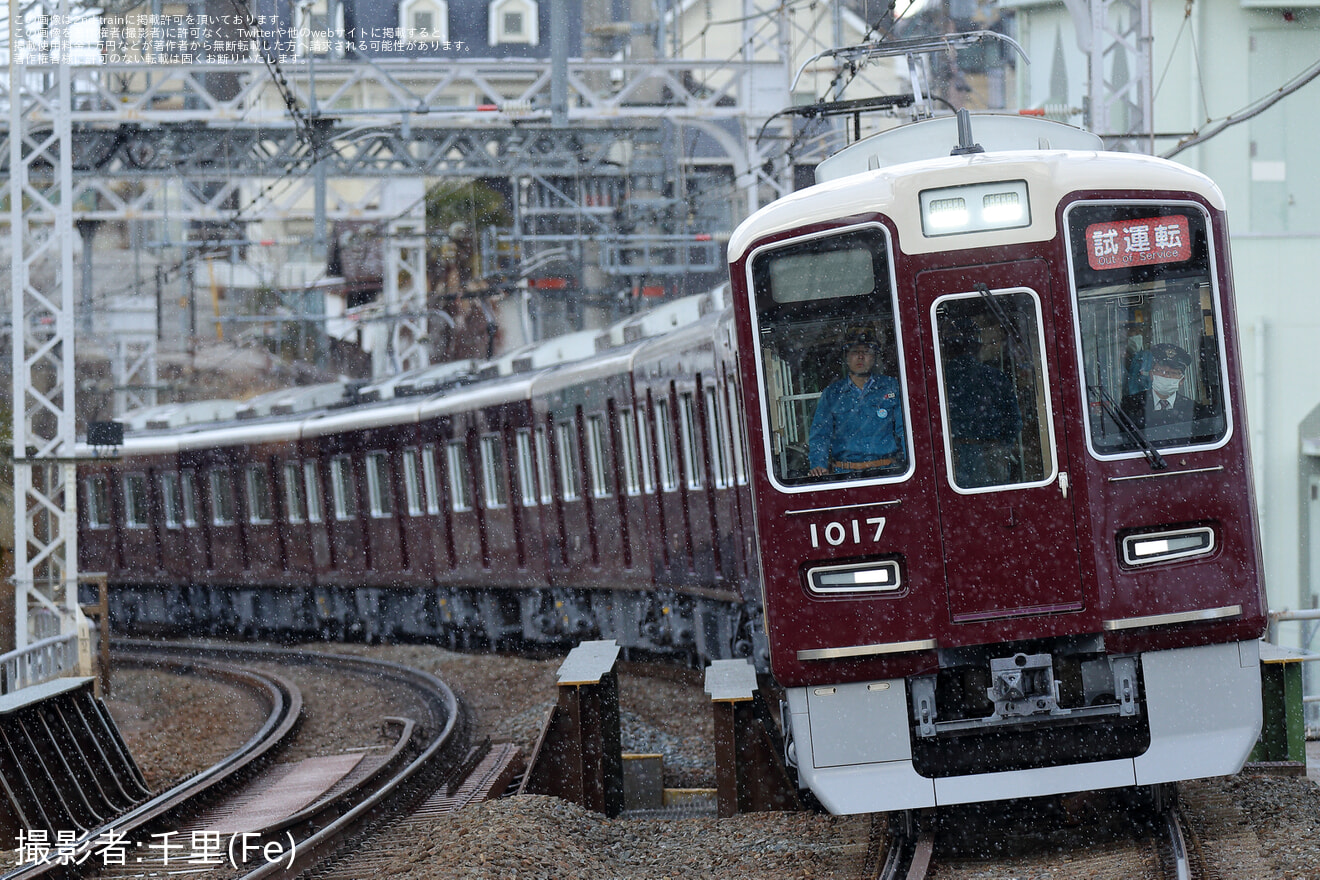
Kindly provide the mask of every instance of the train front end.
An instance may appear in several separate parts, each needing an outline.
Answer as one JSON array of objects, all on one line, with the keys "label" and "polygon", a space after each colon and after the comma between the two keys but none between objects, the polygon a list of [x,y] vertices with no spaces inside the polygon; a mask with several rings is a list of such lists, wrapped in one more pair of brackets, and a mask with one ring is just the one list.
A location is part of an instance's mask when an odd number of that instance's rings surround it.
[{"label": "train front end", "polygon": [[[1102,151],[1074,128],[1000,118],[976,121],[988,134],[986,152],[926,159],[904,154],[951,134],[951,120],[934,120],[857,144],[825,171],[835,178],[771,204],[740,225],[729,248],[771,667],[785,691],[789,756],[801,780],[832,813],[870,812],[1159,783],[1237,772],[1261,726],[1258,641],[1266,622],[1238,358],[1223,195],[1202,175],[1165,160]],[[1041,149],[1046,135],[1070,149]]]}]

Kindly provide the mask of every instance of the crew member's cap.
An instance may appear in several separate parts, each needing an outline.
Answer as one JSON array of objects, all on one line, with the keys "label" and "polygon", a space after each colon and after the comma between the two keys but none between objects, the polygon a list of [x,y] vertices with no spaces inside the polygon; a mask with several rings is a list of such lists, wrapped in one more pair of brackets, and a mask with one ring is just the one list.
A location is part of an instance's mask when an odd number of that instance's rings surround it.
[{"label": "crew member's cap", "polygon": [[880,345],[874,334],[864,331],[853,331],[846,334],[843,339],[842,349],[845,354],[854,347],[859,346],[869,347],[873,351],[879,351]]},{"label": "crew member's cap", "polygon": [[1171,367],[1180,371],[1185,371],[1192,362],[1192,358],[1183,348],[1171,343],[1157,343],[1150,348],[1153,364]]}]

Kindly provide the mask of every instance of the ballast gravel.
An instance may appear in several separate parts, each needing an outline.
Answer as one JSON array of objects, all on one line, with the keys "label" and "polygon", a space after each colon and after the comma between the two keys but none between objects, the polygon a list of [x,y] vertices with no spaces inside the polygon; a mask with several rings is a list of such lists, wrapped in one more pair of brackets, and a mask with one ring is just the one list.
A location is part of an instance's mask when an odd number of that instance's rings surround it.
[{"label": "ballast gravel", "polygon": [[[871,817],[837,817],[808,813],[760,813],[719,820],[710,814],[688,813],[667,819],[607,818],[553,797],[526,796],[500,799],[439,818],[423,828],[409,852],[395,855],[382,875],[394,880],[433,878],[509,878],[555,880],[582,877],[783,880],[790,878],[862,878],[871,834]],[[1242,776],[1183,784],[1183,798],[1204,850],[1232,878],[1320,879],[1320,787],[1306,777]],[[115,670],[109,707],[142,770],[156,790],[210,765],[246,740],[260,723],[255,708],[236,689],[133,670]],[[555,698],[555,673],[562,660],[454,653],[433,646],[378,646],[309,644],[303,648],[373,656],[424,669],[447,682],[475,715],[474,737],[516,743],[528,754]],[[624,750],[663,754],[666,788],[713,788],[713,712],[698,677],[679,682],[623,673],[619,682]],[[931,880],[1111,879],[1095,854],[1046,842],[993,859],[937,858]],[[350,712],[355,693],[338,694],[339,711]]]}]

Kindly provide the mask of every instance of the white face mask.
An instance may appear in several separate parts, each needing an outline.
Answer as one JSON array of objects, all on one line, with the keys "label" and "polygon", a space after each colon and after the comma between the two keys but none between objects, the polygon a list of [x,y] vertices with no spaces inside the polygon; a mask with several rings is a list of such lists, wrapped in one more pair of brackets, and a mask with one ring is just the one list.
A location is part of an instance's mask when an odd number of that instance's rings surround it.
[{"label": "white face mask", "polygon": [[1166,398],[1174,394],[1178,389],[1182,381],[1181,377],[1177,378],[1173,378],[1158,376],[1152,376],[1152,390],[1159,397]]}]

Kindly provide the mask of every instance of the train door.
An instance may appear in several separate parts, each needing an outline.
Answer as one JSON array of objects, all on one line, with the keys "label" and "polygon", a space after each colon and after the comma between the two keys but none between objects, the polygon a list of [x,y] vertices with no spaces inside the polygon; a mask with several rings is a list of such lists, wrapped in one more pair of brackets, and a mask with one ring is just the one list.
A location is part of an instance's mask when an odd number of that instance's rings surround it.
[{"label": "train door", "polygon": [[1078,611],[1084,606],[1062,407],[1047,266],[1040,260],[925,272],[917,278],[924,333],[935,341],[924,347],[929,399],[939,407],[932,426],[949,612],[953,623],[971,623],[999,618]]}]

